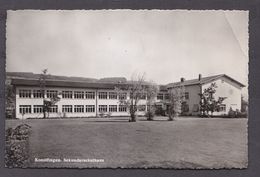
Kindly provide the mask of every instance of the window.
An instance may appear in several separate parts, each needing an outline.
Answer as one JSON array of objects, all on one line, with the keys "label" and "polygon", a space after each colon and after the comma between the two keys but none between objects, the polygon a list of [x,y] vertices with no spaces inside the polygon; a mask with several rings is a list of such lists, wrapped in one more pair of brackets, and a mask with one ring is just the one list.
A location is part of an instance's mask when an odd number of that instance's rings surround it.
[{"label": "window", "polygon": [[146,105],[138,105],[138,111],[146,111]]},{"label": "window", "polygon": [[24,90],[19,90],[19,97],[22,98],[31,98],[31,90],[26,90],[22,89]]},{"label": "window", "polygon": [[72,105],[62,105],[62,112],[65,113],[72,113]]},{"label": "window", "polygon": [[146,94],[142,93],[140,96],[140,99],[146,99]]},{"label": "window", "polygon": [[127,112],[127,108],[126,105],[119,105],[119,112]]},{"label": "window", "polygon": [[188,100],[189,98],[189,92],[185,92],[185,99]]},{"label": "window", "polygon": [[122,100],[126,100],[127,96],[127,93],[119,93],[119,99]]},{"label": "window", "polygon": [[184,113],[188,113],[189,111],[189,104],[188,106],[187,102],[182,102],[181,107],[181,112]]},{"label": "window", "polygon": [[86,92],[86,99],[95,99],[95,92]]},{"label": "window", "polygon": [[192,111],[195,112],[199,112],[199,105],[198,104],[194,104],[193,107]]},{"label": "window", "polygon": [[58,111],[58,105],[52,105],[49,110],[50,113],[57,113]]},{"label": "window", "polygon": [[84,99],[84,91],[74,91],[74,98],[77,99]]},{"label": "window", "polygon": [[117,112],[117,105],[109,105],[109,112]]},{"label": "window", "polygon": [[47,98],[54,98],[58,96],[58,91],[56,90],[47,90]]},{"label": "window", "polygon": [[107,112],[107,105],[99,105],[99,112]]},{"label": "window", "polygon": [[157,96],[158,101],[159,100],[163,100],[163,93],[158,93]]},{"label": "window", "polygon": [[220,105],[220,107],[219,111],[222,112],[226,112],[226,106],[227,105],[224,104]]},{"label": "window", "polygon": [[33,90],[33,97],[36,98],[44,98],[44,90]]},{"label": "window", "polygon": [[75,105],[74,108],[74,112],[81,113],[85,112],[84,111],[84,105]]},{"label": "window", "polygon": [[168,94],[169,93],[165,94],[165,99],[168,100],[170,99],[170,95]]},{"label": "window", "polygon": [[158,104],[154,106],[157,108],[155,109],[163,109],[163,107],[160,103],[160,105]]},{"label": "window", "polygon": [[100,99],[107,99],[107,92],[99,92],[99,96],[98,94],[99,98]]},{"label": "window", "polygon": [[95,105],[86,105],[86,112],[95,112]]},{"label": "window", "polygon": [[130,93],[130,99],[133,99],[133,93]]},{"label": "window", "polygon": [[43,106],[41,105],[34,105],[33,108],[33,113],[42,113],[43,111]]},{"label": "window", "polygon": [[62,98],[72,99],[72,91],[62,91]]},{"label": "window", "polygon": [[115,92],[109,92],[109,99],[117,99],[117,93]]},{"label": "window", "polygon": [[31,113],[31,105],[20,105],[19,108],[19,113],[22,114],[26,114]]}]

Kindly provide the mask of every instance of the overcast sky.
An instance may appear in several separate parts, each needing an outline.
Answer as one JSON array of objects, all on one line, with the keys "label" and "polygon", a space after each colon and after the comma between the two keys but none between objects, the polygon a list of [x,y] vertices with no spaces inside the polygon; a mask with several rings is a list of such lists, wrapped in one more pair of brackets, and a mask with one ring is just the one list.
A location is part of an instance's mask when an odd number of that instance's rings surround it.
[{"label": "overcast sky", "polygon": [[200,72],[203,76],[207,76],[224,73],[247,85],[248,65],[248,11],[199,11],[177,10],[81,10],[67,11],[55,10],[51,11],[27,10],[19,10],[17,11],[8,11],[7,26],[7,71],[40,73],[42,69],[48,68],[49,73],[58,75],[90,77],[94,78],[109,77],[125,77],[129,79],[133,73],[146,73],[146,78],[160,84],[164,84],[177,81],[182,77],[189,79],[197,78]]}]

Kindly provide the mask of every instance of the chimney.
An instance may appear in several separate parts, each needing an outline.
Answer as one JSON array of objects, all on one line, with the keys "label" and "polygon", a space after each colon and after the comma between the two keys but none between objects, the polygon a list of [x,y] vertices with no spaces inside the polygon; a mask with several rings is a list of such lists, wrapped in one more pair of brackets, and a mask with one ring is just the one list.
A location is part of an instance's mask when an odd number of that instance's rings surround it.
[{"label": "chimney", "polygon": [[198,79],[200,81],[202,76],[200,73]]},{"label": "chimney", "polygon": [[184,80],[186,79],[182,77],[180,80],[182,82],[186,81]]}]

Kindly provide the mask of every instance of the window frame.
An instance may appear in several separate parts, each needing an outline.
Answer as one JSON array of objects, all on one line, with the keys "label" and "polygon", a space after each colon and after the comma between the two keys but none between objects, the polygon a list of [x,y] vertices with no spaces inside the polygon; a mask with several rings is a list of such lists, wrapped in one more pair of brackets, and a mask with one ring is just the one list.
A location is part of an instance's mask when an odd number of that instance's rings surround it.
[{"label": "window frame", "polygon": [[84,105],[74,105],[74,113],[84,113]]},{"label": "window frame", "polygon": [[73,95],[72,97],[73,93],[71,90],[63,90],[62,93],[62,98],[65,99],[72,99]]},{"label": "window frame", "polygon": [[71,105],[62,105],[62,113],[73,113],[73,106]]},{"label": "window frame", "polygon": [[85,108],[86,113],[94,113],[95,111],[95,105],[86,105]]},{"label": "window frame", "polygon": [[95,99],[95,92],[93,91],[86,91],[85,94],[85,99]]},{"label": "window frame", "polygon": [[[108,112],[107,105],[98,105],[98,111],[99,113],[104,112],[106,112],[104,113]],[[102,110],[103,109],[105,110]]]},{"label": "window frame", "polygon": [[74,91],[74,99],[84,99],[85,98],[85,94],[84,91]]},{"label": "window frame", "polygon": [[[19,105],[19,114],[31,114],[32,112],[32,106],[30,105]],[[25,109],[27,111],[24,111]],[[23,111],[21,111],[22,109]]]},{"label": "window frame", "polygon": [[19,93],[19,98],[31,98],[32,96],[32,91],[29,89],[19,89],[18,95]]},{"label": "window frame", "polygon": [[116,105],[109,105],[109,112],[118,112],[117,106],[118,107],[117,105]]},{"label": "window frame", "polygon": [[98,92],[98,99],[108,99],[108,93],[106,92]]}]

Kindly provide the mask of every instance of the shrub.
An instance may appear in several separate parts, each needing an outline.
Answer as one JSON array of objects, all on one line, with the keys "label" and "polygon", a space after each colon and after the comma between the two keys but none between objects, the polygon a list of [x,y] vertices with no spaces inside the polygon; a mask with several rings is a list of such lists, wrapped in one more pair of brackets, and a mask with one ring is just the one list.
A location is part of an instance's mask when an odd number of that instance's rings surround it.
[{"label": "shrub", "polygon": [[16,167],[25,167],[28,161],[29,157],[29,151],[28,153],[29,147],[29,136],[31,127],[30,126],[26,124],[24,124],[17,126],[15,129],[9,128],[6,130],[6,146],[5,161],[6,167],[11,167],[9,168]]},{"label": "shrub", "polygon": [[147,120],[153,120],[153,118],[155,114],[155,112],[153,111],[148,111],[145,113],[145,117],[147,117]]},{"label": "shrub", "polygon": [[161,107],[156,107],[155,111],[155,115],[160,116],[166,116],[166,110],[165,110]]}]

